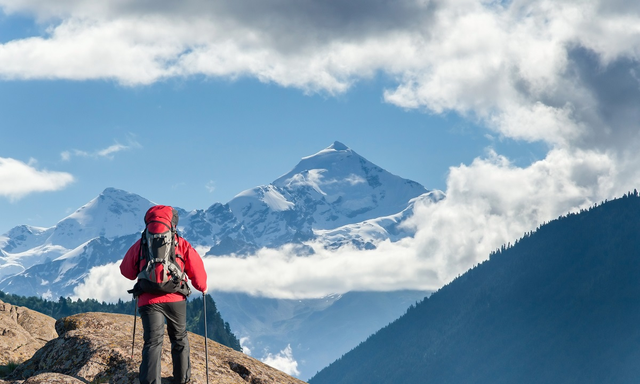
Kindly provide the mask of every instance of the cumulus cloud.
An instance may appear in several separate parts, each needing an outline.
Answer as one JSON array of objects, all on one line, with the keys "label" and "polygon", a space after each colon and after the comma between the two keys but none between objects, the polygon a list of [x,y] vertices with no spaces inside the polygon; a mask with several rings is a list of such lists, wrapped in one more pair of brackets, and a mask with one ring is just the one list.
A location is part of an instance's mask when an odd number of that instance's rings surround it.
[{"label": "cumulus cloud", "polygon": [[246,337],[241,337],[239,341],[242,349],[242,352],[250,356],[252,355],[253,345],[252,345],[249,337],[245,336]]},{"label": "cumulus cloud", "polygon": [[63,188],[75,180],[71,174],[64,172],[59,172],[37,169],[35,160],[31,160],[28,164],[12,158],[4,158],[0,157],[0,196],[6,197],[12,200],[17,200],[29,194],[36,192],[55,191]]},{"label": "cumulus cloud", "polygon": [[92,268],[83,282],[74,288],[74,292],[73,299],[84,299],[91,298],[99,301],[112,302],[116,302],[120,299],[126,301],[131,299],[131,294],[127,294],[127,290],[132,288],[135,283],[122,276],[119,269],[119,262],[104,265]]},{"label": "cumulus cloud", "polygon": [[298,363],[293,357],[292,349],[289,344],[285,349],[274,355],[274,354],[269,353],[261,360],[266,364],[279,370],[289,375],[294,376],[298,376],[300,373],[297,367]]},{"label": "cumulus cloud", "polygon": [[[338,1],[254,0],[246,2],[193,0],[181,2],[132,0],[99,2],[79,0],[61,2],[0,0],[1,10],[10,15],[15,12],[30,14],[49,27],[44,35],[13,40],[0,45],[0,77],[16,79],[114,79],[126,85],[149,84],[169,77],[199,75],[226,77],[248,76],[309,92],[341,93],[362,79],[383,73],[398,83],[384,92],[385,101],[406,108],[419,108],[438,113],[452,111],[480,121],[503,136],[520,140],[545,142],[553,146],[583,146],[622,136],[622,132],[637,131],[638,80],[640,72],[640,13],[633,1],[522,0],[506,2],[476,0],[448,1],[438,0],[364,1]],[[612,124],[618,133],[610,134]]]},{"label": "cumulus cloud", "polygon": [[[360,80],[384,72],[398,84],[384,92],[385,101],[407,108],[419,108],[437,112],[453,111],[483,121],[488,127],[509,138],[567,146],[600,136],[606,122],[627,125],[638,117],[630,102],[637,98],[640,51],[640,15],[633,1],[524,0],[501,2],[479,0],[445,1],[441,0],[341,1],[252,0],[247,2],[191,0],[186,2],[132,0],[99,2],[79,0],[61,2],[0,0],[0,6],[7,15],[16,12],[31,14],[49,27],[44,35],[9,41],[0,45],[0,76],[11,78],[114,79],[124,84],[147,84],[170,77],[200,75],[219,77],[253,76],[261,80],[313,92],[341,93]],[[613,114],[602,107],[622,108],[625,113]],[[613,100],[625,99],[621,106]]]}]

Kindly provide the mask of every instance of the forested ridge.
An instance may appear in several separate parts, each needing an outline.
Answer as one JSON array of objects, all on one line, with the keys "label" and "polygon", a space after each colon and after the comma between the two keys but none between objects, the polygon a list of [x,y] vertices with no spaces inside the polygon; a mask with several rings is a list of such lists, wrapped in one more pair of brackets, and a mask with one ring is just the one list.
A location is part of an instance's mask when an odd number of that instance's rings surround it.
[{"label": "forested ridge", "polygon": [[312,378],[310,384],[489,383],[493,384],[566,383],[620,384],[637,382],[640,372],[640,199],[636,191],[621,198],[561,217],[527,234],[513,245],[506,245],[490,255],[490,259],[478,265],[408,310],[404,316],[384,328]]},{"label": "forested ridge", "polygon": [[[61,297],[56,301],[45,300],[37,297],[26,297],[0,292],[0,300],[13,305],[25,307],[52,317],[58,319],[75,314],[89,312],[100,312],[126,314],[134,315],[135,301],[119,301],[114,303],[99,302],[95,299],[77,300]],[[210,295],[206,295],[207,325],[207,336],[214,341],[239,351],[243,351],[239,341],[232,332],[228,323],[224,322],[213,300]],[[187,300],[187,330],[200,335],[204,335],[204,309],[202,296]]]}]

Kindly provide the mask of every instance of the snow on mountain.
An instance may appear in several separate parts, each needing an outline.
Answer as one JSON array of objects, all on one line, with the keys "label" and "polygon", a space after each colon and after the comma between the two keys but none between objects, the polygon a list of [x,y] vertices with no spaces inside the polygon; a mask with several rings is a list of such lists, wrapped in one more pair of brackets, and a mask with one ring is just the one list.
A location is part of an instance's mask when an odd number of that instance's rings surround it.
[{"label": "snow on mountain", "polygon": [[316,237],[327,249],[335,249],[348,244],[354,245],[361,249],[374,249],[377,243],[388,239],[392,241],[397,241],[403,238],[414,236],[415,232],[410,228],[403,226],[404,221],[412,216],[414,211],[414,207],[417,202],[428,201],[436,202],[444,198],[444,194],[440,191],[431,191],[410,200],[408,207],[396,214],[372,219],[352,224],[348,224],[334,229],[313,231]]},{"label": "snow on mountain", "polygon": [[255,187],[240,193],[229,202],[228,206],[237,222],[241,224],[237,229],[236,234],[231,233],[230,235],[255,244],[259,246],[278,246],[288,242],[290,235],[295,232],[287,223],[287,211],[294,209],[294,204],[286,199],[278,189],[272,185]]},{"label": "snow on mountain", "polygon": [[58,257],[68,251],[67,249],[58,245],[45,244],[23,251],[23,252],[11,253],[1,250],[0,263],[0,279],[4,278],[4,277],[17,274],[32,266],[49,262],[49,261]]},{"label": "snow on mountain", "polygon": [[[0,279],[19,274],[34,266],[54,260],[85,243],[93,239],[101,237],[110,239],[141,232],[144,226],[142,219],[147,209],[154,204],[148,200],[128,192],[112,188],[106,188],[100,195],[83,206],[51,228],[42,228],[23,225],[15,227],[0,238]],[[86,265],[90,268],[94,265]]]},{"label": "snow on mountain", "polygon": [[148,208],[155,204],[135,194],[112,188],[107,188],[97,197],[58,223],[47,241],[52,244],[62,245],[66,248],[71,249],[93,238],[102,237],[109,239],[142,231],[145,227],[141,219]]},{"label": "snow on mountain", "polygon": [[420,184],[392,174],[370,162],[340,142],[335,141],[332,145],[311,156],[305,157],[289,172],[268,185],[254,188],[240,193],[226,205],[217,207],[217,214],[233,217],[225,229],[213,236],[214,243],[210,254],[241,253],[263,247],[276,247],[289,243],[298,243],[315,238],[317,233],[377,218],[396,214],[406,209],[410,200],[429,192]]},{"label": "snow on mountain", "polygon": [[[293,208],[294,204],[290,202],[279,192],[277,188],[272,185],[258,187],[242,192],[235,197],[230,204],[236,207],[242,207],[247,205],[245,200],[250,203],[257,200],[266,208],[274,212],[285,211]],[[232,209],[241,220],[249,212],[239,209],[233,209]]]},{"label": "snow on mountain", "polygon": [[140,234],[132,234],[112,239],[101,237],[92,239],[50,261],[34,265],[15,275],[0,281],[0,291],[17,294],[24,296],[37,296],[49,299],[54,299],[60,296],[68,297],[73,295],[73,290],[78,284],[82,283],[92,267],[103,265],[121,260],[127,249],[139,238]]},{"label": "snow on mountain", "polygon": [[67,250],[64,247],[46,244],[46,240],[52,234],[53,228],[42,228],[22,225],[13,228],[7,233],[0,237],[0,279],[1,277],[19,273],[31,266],[44,262],[48,259],[55,258]]},{"label": "snow on mountain", "polygon": [[304,212],[313,216],[313,229],[329,229],[344,225],[397,213],[406,208],[408,201],[428,191],[420,184],[392,174],[370,162],[343,144],[336,141],[329,147],[311,156],[303,158],[293,170],[274,181],[272,185],[283,190],[283,195],[293,203],[299,206],[304,206],[307,199],[317,200],[317,204],[305,208],[312,208]]},{"label": "snow on mountain", "polygon": [[24,225],[20,225],[12,229],[4,235],[0,237],[0,249],[1,249],[7,252],[17,253],[26,251],[44,243],[54,229],[50,228],[43,228]]}]

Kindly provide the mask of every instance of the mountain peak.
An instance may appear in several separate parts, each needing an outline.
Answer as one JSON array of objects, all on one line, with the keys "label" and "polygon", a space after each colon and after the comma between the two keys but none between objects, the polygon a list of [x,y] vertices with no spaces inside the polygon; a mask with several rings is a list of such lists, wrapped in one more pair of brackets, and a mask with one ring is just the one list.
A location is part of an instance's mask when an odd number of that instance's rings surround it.
[{"label": "mountain peak", "polygon": [[100,195],[112,197],[115,196],[120,196],[130,194],[129,192],[111,187],[106,187]]},{"label": "mountain peak", "polygon": [[365,220],[397,213],[406,208],[408,201],[428,191],[421,185],[392,174],[372,163],[339,141],[335,141],[332,145],[311,156],[305,157],[291,171],[271,183],[296,207],[299,202],[314,201],[318,202],[313,207],[314,211],[306,213],[313,218],[313,229],[326,229]]},{"label": "mountain peak", "polygon": [[350,148],[338,141],[334,141],[334,143],[326,149],[332,149],[338,151],[347,150]]},{"label": "mountain peak", "polygon": [[143,219],[145,211],[154,204],[138,195],[119,189],[108,187],[101,194],[56,224],[54,231],[49,240],[52,244],[61,245],[68,249],[72,249],[92,238],[102,236],[108,238],[112,238],[138,232],[143,229]]},{"label": "mountain peak", "polygon": [[338,141],[336,141],[328,147],[312,155],[308,156],[302,158],[302,162],[303,161],[316,158],[323,158],[329,155],[344,154],[346,155],[353,152],[353,150],[344,144]]}]

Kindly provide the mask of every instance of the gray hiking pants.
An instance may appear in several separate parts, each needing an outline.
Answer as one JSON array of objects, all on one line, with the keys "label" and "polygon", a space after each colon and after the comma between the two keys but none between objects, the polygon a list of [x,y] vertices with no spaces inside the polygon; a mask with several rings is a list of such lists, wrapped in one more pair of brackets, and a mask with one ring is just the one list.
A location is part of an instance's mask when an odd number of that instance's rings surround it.
[{"label": "gray hiking pants", "polygon": [[165,318],[167,325],[167,330],[171,343],[171,351],[173,366],[173,377],[174,383],[185,383],[189,381],[191,372],[190,361],[190,351],[186,328],[186,300],[178,302],[150,304],[140,307],[139,310],[144,330],[144,344],[139,374],[140,384],[161,384],[161,358]]}]

